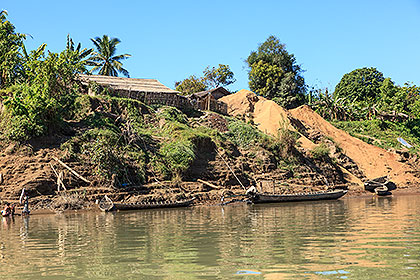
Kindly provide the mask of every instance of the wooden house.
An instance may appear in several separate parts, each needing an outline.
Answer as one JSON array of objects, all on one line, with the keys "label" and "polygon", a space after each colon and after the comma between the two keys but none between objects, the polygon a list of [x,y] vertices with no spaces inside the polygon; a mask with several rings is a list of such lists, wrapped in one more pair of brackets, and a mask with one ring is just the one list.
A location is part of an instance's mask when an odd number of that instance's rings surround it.
[{"label": "wooden house", "polygon": [[84,87],[89,95],[93,95],[97,94],[96,88],[105,88],[109,89],[111,94],[121,97],[132,98],[143,102],[146,104],[159,104],[177,107],[180,108],[191,107],[190,101],[184,96],[180,95],[178,91],[173,90],[167,87],[155,79],[143,79],[127,78],[98,75],[79,75],[78,77]]},{"label": "wooden house", "polygon": [[227,114],[227,104],[217,100],[222,97],[230,94],[231,93],[221,86],[217,88],[205,91],[194,93],[188,96],[187,96],[190,100],[192,104],[195,109],[215,111],[220,113]]}]

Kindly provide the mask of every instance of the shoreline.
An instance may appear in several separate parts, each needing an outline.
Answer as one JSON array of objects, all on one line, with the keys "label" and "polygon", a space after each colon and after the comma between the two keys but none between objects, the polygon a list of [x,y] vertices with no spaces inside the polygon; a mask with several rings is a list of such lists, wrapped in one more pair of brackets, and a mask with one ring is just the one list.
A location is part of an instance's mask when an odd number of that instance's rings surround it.
[{"label": "shoreline", "polygon": [[[420,187],[408,187],[410,188],[397,189],[393,191],[391,195],[387,196],[378,196],[374,193],[367,192],[363,190],[357,190],[349,191],[347,195],[339,199],[358,199],[378,197],[379,198],[391,198],[401,196],[411,196],[420,195]],[[94,202],[89,202],[87,206],[83,208],[79,209],[72,209],[60,211],[56,211],[51,209],[45,208],[36,209],[32,211],[30,215],[38,215],[63,214],[85,212],[92,212],[103,213],[97,206]],[[198,207],[221,206],[228,206],[228,204],[224,205],[220,205],[220,203],[214,203],[213,204],[214,200],[208,200],[201,203],[190,206],[191,207]],[[154,208],[157,209],[169,209],[167,208]],[[239,203],[241,201],[232,203],[233,204]],[[154,210],[153,208],[147,210]],[[136,211],[141,211],[140,209]],[[19,214],[15,216],[20,216]]]}]

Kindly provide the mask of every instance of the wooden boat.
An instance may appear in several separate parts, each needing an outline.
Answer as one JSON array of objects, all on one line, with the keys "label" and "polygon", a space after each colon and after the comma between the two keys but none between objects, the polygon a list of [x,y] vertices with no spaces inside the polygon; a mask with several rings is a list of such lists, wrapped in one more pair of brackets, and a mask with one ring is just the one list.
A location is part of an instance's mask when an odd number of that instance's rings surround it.
[{"label": "wooden boat", "polygon": [[347,190],[337,189],[337,190],[317,192],[307,193],[285,194],[275,194],[259,193],[249,194],[250,200],[254,203],[265,203],[288,202],[306,201],[327,200],[334,200],[339,198],[343,196],[347,193]]},{"label": "wooden boat", "polygon": [[378,195],[388,195],[392,193],[390,191],[394,190],[397,188],[396,184],[389,180],[390,179],[386,176],[382,176],[384,177],[379,177],[365,182],[364,185],[365,190],[373,193],[373,192],[377,194]]},{"label": "wooden boat", "polygon": [[144,209],[165,208],[186,207],[191,205],[195,198],[179,201],[171,201],[156,203],[115,203],[109,198],[106,195],[99,203],[98,205],[101,210],[107,212],[111,211],[124,210],[139,210]]}]

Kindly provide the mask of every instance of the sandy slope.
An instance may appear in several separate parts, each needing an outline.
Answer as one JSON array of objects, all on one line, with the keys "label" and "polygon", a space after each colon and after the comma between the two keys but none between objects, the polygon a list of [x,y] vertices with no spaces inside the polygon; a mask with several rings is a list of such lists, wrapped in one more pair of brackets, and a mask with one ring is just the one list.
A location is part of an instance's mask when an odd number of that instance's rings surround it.
[{"label": "sandy slope", "polygon": [[343,149],[346,155],[355,161],[355,162],[368,178],[372,178],[387,175],[400,186],[408,185],[410,183],[418,182],[418,179],[411,174],[412,170],[411,167],[398,161],[398,157],[396,154],[375,146],[366,143],[361,140],[351,136],[346,132],[335,127],[329,123],[307,106],[303,106],[289,111],[293,116],[312,128],[317,129],[326,135],[333,138],[335,142],[339,144]]},{"label": "sandy slope", "polygon": [[[289,114],[313,129],[319,131],[323,134],[332,138],[341,146],[345,154],[353,160],[368,178],[372,178],[387,175],[400,186],[406,186],[412,183],[419,184],[419,179],[412,174],[413,170],[409,165],[399,162],[396,154],[364,142],[333,126],[316,113],[309,106],[304,106],[288,111],[278,105],[274,102],[261,97],[250,91],[246,90],[242,90],[236,93],[226,96],[220,100],[228,104],[228,113],[232,115],[244,115],[248,117],[252,117],[259,129],[269,134],[276,135],[278,128],[285,124],[291,125],[287,118]],[[314,145],[308,138],[301,138],[300,141],[305,148],[310,148]],[[357,180],[359,184],[362,182]]]}]

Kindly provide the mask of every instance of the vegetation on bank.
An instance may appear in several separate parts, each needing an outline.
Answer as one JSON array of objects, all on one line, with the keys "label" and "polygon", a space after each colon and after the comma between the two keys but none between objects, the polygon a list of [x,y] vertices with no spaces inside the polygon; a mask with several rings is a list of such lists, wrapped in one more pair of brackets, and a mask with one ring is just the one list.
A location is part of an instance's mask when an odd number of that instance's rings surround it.
[{"label": "vegetation on bank", "polygon": [[[203,153],[215,153],[217,149],[226,151],[226,157],[235,155],[235,150],[260,150],[270,154],[270,162],[277,168],[294,165],[297,160],[295,153],[296,136],[285,127],[280,129],[276,138],[260,132],[254,125],[232,117],[222,117],[227,123],[227,132],[221,132],[210,125],[206,126],[190,112],[183,112],[173,107],[159,106],[148,106],[136,100],[108,96],[106,91],[95,97],[81,95],[81,87],[75,78],[78,73],[87,73],[90,65],[102,74],[108,75],[129,74],[120,61],[130,55],[116,55],[116,45],[120,42],[106,36],[93,40],[98,51],[83,49],[68,37],[66,49],[59,53],[48,52],[45,43],[35,50],[27,52],[23,43],[25,36],[16,32],[13,25],[6,19],[6,13],[2,12],[0,18],[0,140],[26,142],[41,136],[61,135],[67,139],[61,146],[68,161],[77,161],[91,168],[98,180],[110,182],[116,187],[144,184],[154,179],[179,181],[183,179]],[[247,58],[251,89],[288,108],[296,107],[306,101],[325,118],[356,136],[379,146],[397,148],[396,137],[400,136],[418,147],[420,131],[420,88],[413,85],[398,86],[375,69],[364,69],[346,74],[334,93],[319,91],[315,95],[305,96],[307,87],[303,79],[302,71],[293,54],[289,54],[277,38],[272,36]],[[205,78],[186,79],[178,84],[185,94],[193,85],[193,92],[213,86],[230,84],[234,81],[233,74],[228,65],[219,64],[218,68],[207,68],[204,72]],[[328,147],[320,146],[311,152],[312,159],[321,160],[329,155]],[[378,119],[382,112],[407,115],[402,122]],[[371,79],[367,86],[363,83]]]}]

